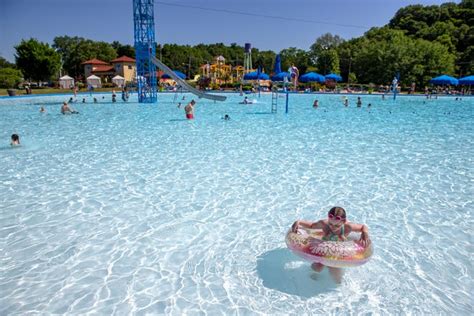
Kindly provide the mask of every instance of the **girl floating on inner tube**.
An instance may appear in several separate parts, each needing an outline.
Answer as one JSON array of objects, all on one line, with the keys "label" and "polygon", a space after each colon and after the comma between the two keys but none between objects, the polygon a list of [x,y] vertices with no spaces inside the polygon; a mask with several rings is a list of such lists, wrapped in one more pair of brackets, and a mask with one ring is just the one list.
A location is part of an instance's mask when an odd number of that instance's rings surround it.
[{"label": "girl floating on inner tube", "polygon": [[[328,213],[328,219],[320,220],[316,222],[312,222],[300,220],[295,221],[291,227],[292,232],[297,233],[299,227],[314,229],[321,229],[323,233],[322,240],[329,241],[345,241],[351,232],[360,232],[361,234],[359,242],[364,247],[368,246],[370,242],[368,228],[366,225],[348,222],[346,218],[346,211],[341,207],[332,207]],[[342,271],[340,268],[328,267],[330,273],[336,282],[340,283],[342,279]],[[323,271],[324,265],[320,263],[313,263],[311,266],[313,270],[318,272]]]}]

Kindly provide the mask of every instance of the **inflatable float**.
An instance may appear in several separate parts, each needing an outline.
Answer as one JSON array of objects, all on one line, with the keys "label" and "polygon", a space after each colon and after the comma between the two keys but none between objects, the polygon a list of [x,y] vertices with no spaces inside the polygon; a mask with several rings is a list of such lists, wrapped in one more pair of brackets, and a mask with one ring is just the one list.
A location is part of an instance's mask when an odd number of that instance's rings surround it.
[{"label": "inflatable float", "polygon": [[373,254],[373,250],[372,243],[365,247],[358,242],[360,235],[356,233],[349,234],[347,241],[325,241],[321,239],[323,235],[322,230],[303,229],[299,228],[298,232],[294,233],[290,230],[287,234],[285,240],[288,248],[297,255],[309,261],[313,262],[320,263],[326,266],[339,268],[346,267],[353,267],[361,265],[367,262]]}]

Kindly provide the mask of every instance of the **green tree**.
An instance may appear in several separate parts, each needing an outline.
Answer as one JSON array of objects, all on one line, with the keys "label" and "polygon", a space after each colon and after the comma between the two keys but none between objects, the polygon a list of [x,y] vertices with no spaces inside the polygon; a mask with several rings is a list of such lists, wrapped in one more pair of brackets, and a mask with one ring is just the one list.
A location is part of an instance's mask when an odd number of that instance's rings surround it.
[{"label": "green tree", "polygon": [[[180,71],[187,74],[188,70],[189,59],[190,53],[190,46],[186,45],[186,46],[174,44],[165,44],[161,51],[162,59],[163,63],[164,63],[172,69]],[[159,59],[160,51],[157,49],[156,53],[157,53]]]},{"label": "green tree", "polygon": [[[320,62],[319,64],[327,64],[328,60],[327,59],[336,54],[332,53],[328,53],[328,49],[329,50],[337,49],[344,41],[342,38],[337,35],[333,35],[330,33],[326,33],[317,38],[314,43],[310,46],[310,50],[309,55],[311,59],[311,63],[314,65],[318,64],[318,58],[325,58],[327,62]],[[337,52],[336,55],[337,58]]]},{"label": "green tree", "polygon": [[357,83],[357,77],[355,73],[351,72],[348,76],[347,83]]},{"label": "green tree", "polygon": [[273,69],[274,62],[276,57],[276,54],[272,51],[261,51],[255,50],[255,55],[252,51],[253,64],[254,63],[253,67],[256,68],[261,67],[262,71],[268,74],[272,73]]},{"label": "green tree", "polygon": [[4,58],[0,56],[0,69],[5,68],[16,68],[16,65],[13,63],[11,63]]},{"label": "green tree", "polygon": [[22,75],[21,71],[13,68],[0,68],[0,88],[15,88],[22,80]]},{"label": "green tree", "polygon": [[111,45],[115,50],[116,51],[116,55],[120,57],[123,56],[127,56],[133,58],[135,58],[135,50],[133,46],[129,45],[123,45],[119,42],[118,41],[114,41]]},{"label": "green tree", "polygon": [[474,48],[474,0],[464,0],[458,4],[450,2],[439,5],[426,6],[418,5],[408,6],[400,9],[390,21],[389,26],[390,28],[404,31],[406,35],[416,39],[419,38],[431,41],[435,41],[447,47],[451,53],[455,54],[456,58],[456,71],[459,75],[471,73],[473,69],[473,61],[471,52]]},{"label": "green tree", "polygon": [[414,39],[405,35],[403,31],[389,29],[387,26],[383,28],[374,28],[370,30],[360,39],[351,42],[350,47],[352,62],[352,68],[360,82],[367,83],[387,84],[392,80],[394,75],[400,74],[402,84],[408,85],[414,82],[419,86],[424,86],[432,76],[443,73],[453,74],[455,69],[454,65],[455,55],[449,52],[448,47],[436,42],[431,42],[421,39]]},{"label": "green tree", "polygon": [[332,48],[330,49],[324,50],[320,52],[318,58],[317,57],[316,67],[319,72],[324,75],[326,75],[330,73],[340,73],[339,61],[339,57],[336,49]]},{"label": "green tree", "polygon": [[294,47],[291,47],[287,49],[283,49],[280,53],[282,66],[282,70],[285,70],[294,65],[299,69],[300,74],[304,74],[307,70],[310,65],[309,53],[301,49],[298,49]]},{"label": "green tree", "polygon": [[78,78],[84,74],[84,66],[81,64],[85,61],[95,58],[108,62],[117,57],[117,53],[110,43],[102,42],[97,42],[79,37],[62,36],[54,38],[53,42],[54,42],[53,46],[62,56],[63,67],[69,75]]},{"label": "green tree", "polygon": [[46,81],[51,79],[55,75],[57,75],[61,64],[60,59],[60,55],[52,48],[48,44],[40,42],[35,39],[30,39],[26,41],[24,40],[17,46],[15,46],[16,52],[16,63],[18,67],[22,72],[26,79],[37,81]]},{"label": "green tree", "polygon": [[359,50],[358,48],[361,47],[363,41],[363,37],[359,37],[346,41],[338,46],[337,50],[339,58],[340,74],[343,78],[343,81],[355,83],[356,82],[349,78],[349,74],[354,74],[355,77],[353,64],[354,60],[355,60]]}]

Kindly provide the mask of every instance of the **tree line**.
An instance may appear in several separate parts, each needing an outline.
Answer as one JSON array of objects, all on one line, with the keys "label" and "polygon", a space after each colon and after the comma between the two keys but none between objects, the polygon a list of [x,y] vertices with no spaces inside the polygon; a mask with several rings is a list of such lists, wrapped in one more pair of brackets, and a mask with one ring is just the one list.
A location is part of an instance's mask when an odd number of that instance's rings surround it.
[{"label": "tree line", "polygon": [[[315,71],[322,74],[335,73],[341,74],[345,82],[359,83],[387,84],[395,75],[399,75],[402,85],[408,85],[414,82],[420,87],[426,85],[429,79],[440,74],[463,76],[473,74],[474,48],[474,0],[462,0],[459,4],[449,3],[428,6],[412,5],[400,9],[386,26],[369,29],[362,37],[345,40],[338,36],[329,33],[318,37],[308,50],[291,47],[279,52],[283,71],[293,64],[298,67],[301,73]],[[39,81],[57,80],[60,69],[65,73],[79,80],[83,79],[84,69],[81,63],[89,59],[96,58],[109,62],[115,58],[124,55],[135,58],[134,46],[121,44],[117,41],[110,43],[92,40],[79,37],[60,36],[55,38],[51,46],[33,39],[23,40],[16,46],[15,65],[0,57],[0,87],[20,81],[22,77],[28,80]],[[227,45],[217,43],[213,44],[183,45],[171,44],[157,45],[156,54],[165,64],[192,77],[199,72],[199,67],[220,55],[226,57],[226,63],[235,66],[244,64],[244,47],[234,43]],[[253,67],[262,67],[266,73],[271,73],[277,52],[252,48]]]}]

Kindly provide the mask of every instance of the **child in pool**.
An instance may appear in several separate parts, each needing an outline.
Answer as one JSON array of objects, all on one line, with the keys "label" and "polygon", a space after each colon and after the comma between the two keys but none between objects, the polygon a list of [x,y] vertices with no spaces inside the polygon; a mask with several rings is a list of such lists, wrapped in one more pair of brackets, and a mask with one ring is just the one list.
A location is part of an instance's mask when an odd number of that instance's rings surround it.
[{"label": "child in pool", "polygon": [[345,97],[344,100],[344,105],[346,108],[349,104],[349,101],[347,97]]},{"label": "child in pool", "polygon": [[11,141],[10,145],[13,146],[20,146],[20,142],[19,135],[17,134],[12,134],[11,137]]},{"label": "child in pool", "polygon": [[[360,232],[361,234],[359,242],[364,247],[369,245],[370,241],[368,229],[366,225],[347,222],[345,210],[341,207],[332,207],[328,213],[328,219],[320,220],[316,222],[312,222],[300,220],[295,221],[291,229],[295,234],[301,226],[303,228],[320,229],[323,231],[323,235],[322,239],[328,241],[345,241],[351,232]],[[330,273],[336,282],[340,283],[342,279],[342,270],[338,268],[328,267]],[[313,263],[311,268],[319,273],[325,267],[320,263]]]}]

